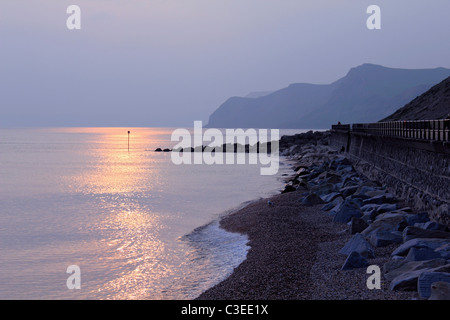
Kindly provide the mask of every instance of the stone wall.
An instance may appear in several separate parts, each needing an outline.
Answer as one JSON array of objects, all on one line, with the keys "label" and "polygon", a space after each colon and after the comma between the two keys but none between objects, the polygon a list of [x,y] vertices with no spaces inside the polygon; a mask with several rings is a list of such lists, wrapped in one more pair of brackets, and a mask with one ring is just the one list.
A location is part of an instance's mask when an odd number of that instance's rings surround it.
[{"label": "stone wall", "polygon": [[[344,132],[336,130],[331,130],[329,145],[339,151],[344,145],[353,163],[355,168],[370,179],[377,181],[384,185],[399,198],[403,200],[410,206],[417,210],[428,211],[432,219],[450,226],[450,146],[449,142],[425,141],[403,138],[397,138],[377,136],[364,133],[352,132]],[[349,138],[345,146],[345,134]]]}]

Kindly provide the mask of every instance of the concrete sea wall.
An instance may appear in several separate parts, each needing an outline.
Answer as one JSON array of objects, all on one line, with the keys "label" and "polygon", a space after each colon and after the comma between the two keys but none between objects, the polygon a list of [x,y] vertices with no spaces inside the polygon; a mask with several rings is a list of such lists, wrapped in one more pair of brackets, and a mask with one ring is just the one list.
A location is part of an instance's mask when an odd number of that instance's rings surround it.
[{"label": "concrete sea wall", "polygon": [[370,179],[377,181],[384,185],[399,198],[405,201],[407,205],[419,210],[427,211],[433,220],[450,226],[450,142],[446,141],[426,140],[411,138],[379,135],[349,130],[349,128],[343,126],[331,130],[329,145],[335,149],[347,152],[354,165],[355,169]]}]

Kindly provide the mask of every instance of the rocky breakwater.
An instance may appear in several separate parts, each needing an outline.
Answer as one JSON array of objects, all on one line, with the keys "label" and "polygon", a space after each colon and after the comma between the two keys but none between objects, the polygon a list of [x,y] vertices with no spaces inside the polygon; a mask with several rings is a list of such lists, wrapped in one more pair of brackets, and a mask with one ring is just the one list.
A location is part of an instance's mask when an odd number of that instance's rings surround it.
[{"label": "rocky breakwater", "polygon": [[431,299],[450,300],[450,234],[448,226],[431,221],[427,212],[417,212],[412,208],[405,206],[401,199],[397,199],[386,187],[375,181],[370,180],[356,172],[350,160],[343,154],[331,149],[325,144],[321,143],[321,138],[311,143],[284,148],[284,155],[296,162],[294,175],[290,177],[283,192],[299,191],[300,197],[298,201],[305,206],[322,204],[322,212],[335,222],[343,225],[348,229],[349,239],[339,252],[345,259],[341,270],[348,270],[368,267],[376,256],[377,248],[392,248],[392,251],[379,267],[384,279],[389,285],[389,290],[417,291],[419,299]]}]

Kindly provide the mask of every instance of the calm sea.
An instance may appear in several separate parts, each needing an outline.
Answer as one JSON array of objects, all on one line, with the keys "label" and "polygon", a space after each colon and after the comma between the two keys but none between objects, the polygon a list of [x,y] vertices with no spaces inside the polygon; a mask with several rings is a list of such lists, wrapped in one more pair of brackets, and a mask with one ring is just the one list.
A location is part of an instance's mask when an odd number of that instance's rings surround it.
[{"label": "calm sea", "polygon": [[[281,162],[278,174],[274,176],[260,176],[260,165],[174,165],[169,153],[153,151],[158,147],[171,147],[176,143],[170,141],[172,128],[35,128],[31,129],[0,129],[0,299],[192,299],[227,276],[245,259],[248,249],[246,236],[226,232],[217,226],[220,216],[250,201],[276,193],[283,187],[282,174],[290,171],[290,166]],[[70,265],[79,265],[81,289],[68,289],[66,282],[71,274],[65,272]],[[285,130],[280,134],[292,134],[303,130]],[[128,130],[130,130],[130,148],[128,151]]]}]

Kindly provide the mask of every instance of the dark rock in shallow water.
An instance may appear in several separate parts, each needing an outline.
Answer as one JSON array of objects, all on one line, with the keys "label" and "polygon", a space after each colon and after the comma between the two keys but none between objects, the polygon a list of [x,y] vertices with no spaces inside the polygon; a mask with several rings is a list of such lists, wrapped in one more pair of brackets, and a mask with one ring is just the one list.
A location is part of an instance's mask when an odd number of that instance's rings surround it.
[{"label": "dark rock in shallow water", "polygon": [[155,152],[162,152],[162,149],[161,148],[157,148],[156,150],[155,148]]}]

